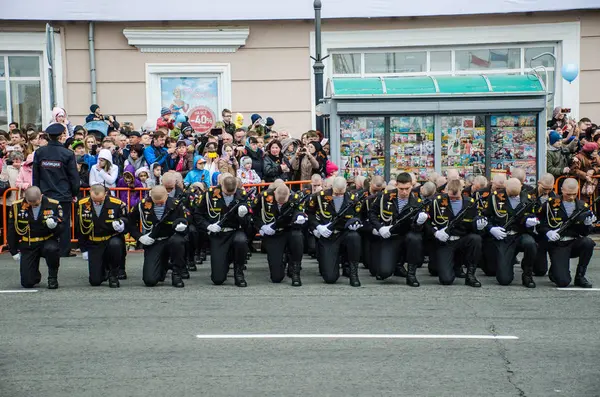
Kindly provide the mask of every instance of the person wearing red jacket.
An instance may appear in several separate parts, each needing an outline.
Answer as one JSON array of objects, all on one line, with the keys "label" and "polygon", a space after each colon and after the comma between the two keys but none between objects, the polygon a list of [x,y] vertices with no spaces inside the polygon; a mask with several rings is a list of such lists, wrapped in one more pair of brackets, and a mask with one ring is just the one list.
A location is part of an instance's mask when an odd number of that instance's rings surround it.
[{"label": "person wearing red jacket", "polygon": [[163,107],[161,110],[161,117],[157,119],[156,129],[163,128],[167,128],[169,131],[174,129],[175,128],[171,110],[169,108]]}]

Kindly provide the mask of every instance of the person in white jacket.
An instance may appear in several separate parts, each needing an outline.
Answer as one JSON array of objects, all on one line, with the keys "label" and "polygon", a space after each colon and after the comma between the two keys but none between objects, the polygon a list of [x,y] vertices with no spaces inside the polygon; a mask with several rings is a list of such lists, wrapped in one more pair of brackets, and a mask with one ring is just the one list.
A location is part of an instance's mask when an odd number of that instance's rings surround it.
[{"label": "person in white jacket", "polygon": [[92,186],[96,184],[101,184],[108,188],[112,188],[116,187],[116,183],[119,171],[118,166],[112,163],[112,155],[110,151],[106,149],[103,149],[99,152],[97,164],[91,167],[89,181],[89,185]]}]

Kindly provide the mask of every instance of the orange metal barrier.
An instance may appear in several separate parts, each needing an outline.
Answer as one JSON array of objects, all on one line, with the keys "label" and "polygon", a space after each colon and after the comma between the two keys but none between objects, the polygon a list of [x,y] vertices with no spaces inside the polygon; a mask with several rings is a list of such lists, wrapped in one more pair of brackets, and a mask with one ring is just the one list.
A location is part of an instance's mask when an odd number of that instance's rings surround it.
[{"label": "orange metal barrier", "polygon": [[[0,248],[0,253],[7,245],[7,220],[8,208],[5,203],[8,196],[12,193],[16,193],[15,200],[20,199],[20,189],[16,188],[9,188],[4,192],[2,201],[3,205],[2,212],[3,217],[2,221],[3,231],[2,235],[3,241],[2,245]],[[140,200],[144,198],[146,194],[150,189],[148,188],[137,188],[133,189],[125,188],[108,188],[112,192],[127,191],[127,201],[126,201],[128,212],[130,209],[131,193],[134,192],[140,196]],[[71,205],[71,242],[77,242],[75,235],[75,201]],[[259,194],[263,188],[268,187],[272,183],[259,183],[257,184],[247,184],[242,186],[245,188],[249,188],[256,187]],[[290,187],[296,185],[311,184],[310,180],[306,181],[289,181],[284,183]],[[89,188],[81,188],[80,190],[84,198],[87,194]],[[130,242],[135,240],[130,239]]]}]

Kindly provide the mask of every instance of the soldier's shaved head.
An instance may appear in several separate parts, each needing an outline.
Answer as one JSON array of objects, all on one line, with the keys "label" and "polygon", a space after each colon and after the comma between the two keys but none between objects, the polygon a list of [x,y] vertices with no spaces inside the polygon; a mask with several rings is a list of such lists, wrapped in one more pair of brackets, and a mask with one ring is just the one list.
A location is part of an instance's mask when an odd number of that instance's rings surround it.
[{"label": "soldier's shaved head", "polygon": [[288,201],[290,195],[290,191],[288,187],[284,184],[279,184],[276,188],[274,192],[275,200],[280,204],[282,204]]},{"label": "soldier's shaved head", "polygon": [[361,175],[355,177],[355,185],[356,189],[363,189],[366,179],[367,178]]},{"label": "soldier's shaved head", "polygon": [[439,177],[439,173],[438,173],[434,171],[434,172],[429,173],[428,177],[428,181],[435,183],[433,184],[437,183],[437,181]]},{"label": "soldier's shaved head", "polygon": [[311,177],[311,181],[312,183],[321,182],[321,184],[323,179],[322,179],[321,175],[317,174],[313,174]]},{"label": "soldier's shaved head", "polygon": [[501,189],[505,187],[506,179],[506,175],[504,174],[495,174],[492,180],[492,189],[496,190]]},{"label": "soldier's shaved head", "polygon": [[371,193],[375,193],[380,191],[384,189],[385,185],[385,181],[383,177],[378,175],[373,177],[370,184],[370,189]]},{"label": "soldier's shaved head", "polygon": [[473,181],[472,190],[474,192],[483,188],[487,187],[488,183],[488,181],[486,177],[482,175],[478,175]]},{"label": "soldier's shaved head", "polygon": [[525,170],[524,170],[520,168],[513,168],[511,173],[512,177],[517,179],[522,183],[524,183],[525,182],[526,174]]},{"label": "soldier's shaved head", "polygon": [[36,204],[40,202],[42,195],[41,190],[36,186],[32,186],[25,190],[24,195],[25,200],[30,204]]},{"label": "soldier's shaved head", "polygon": [[335,177],[332,182],[332,187],[334,195],[338,195],[342,194],[346,192],[347,185],[347,181],[342,177]]},{"label": "soldier's shaved head", "polygon": [[230,195],[234,194],[237,188],[237,179],[232,176],[228,176],[224,178],[222,182],[222,186],[224,193]]},{"label": "soldier's shaved head", "polygon": [[577,180],[573,178],[567,178],[564,182],[562,186],[562,191],[568,190],[572,191],[573,190],[577,190],[579,187]]},{"label": "soldier's shaved head", "polygon": [[549,187],[549,186],[553,186],[555,182],[555,179],[553,175],[549,173],[546,173],[541,176],[538,182],[538,183]]},{"label": "soldier's shaved head", "polygon": [[428,181],[420,187],[420,193],[423,198],[429,198],[435,195],[436,191],[436,185],[432,182]]},{"label": "soldier's shaved head", "polygon": [[511,178],[506,181],[505,186],[506,192],[508,196],[512,197],[519,196],[522,186],[521,182],[516,178]]},{"label": "soldier's shaved head", "polygon": [[150,192],[150,196],[155,204],[157,204],[161,205],[165,203],[167,199],[168,195],[168,193],[164,186],[159,185],[152,188]]},{"label": "soldier's shaved head", "polygon": [[448,181],[445,191],[451,196],[453,196],[460,195],[462,190],[462,183],[459,179],[455,179]]},{"label": "soldier's shaved head", "polygon": [[446,177],[448,181],[461,179],[460,178],[460,176],[458,170],[454,169],[448,169],[446,173]]},{"label": "soldier's shaved head", "polygon": [[97,203],[103,202],[106,196],[106,192],[107,190],[104,185],[96,184],[91,186],[90,191],[90,196],[92,200],[93,201]]},{"label": "soldier's shaved head", "polygon": [[332,187],[333,179],[334,178],[330,177],[323,180],[323,190],[328,189]]}]

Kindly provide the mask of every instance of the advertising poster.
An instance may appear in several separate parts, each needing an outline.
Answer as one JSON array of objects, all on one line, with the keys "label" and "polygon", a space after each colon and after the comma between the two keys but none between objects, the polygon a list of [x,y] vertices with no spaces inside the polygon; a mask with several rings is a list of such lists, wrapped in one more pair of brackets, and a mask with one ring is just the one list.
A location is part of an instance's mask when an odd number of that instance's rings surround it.
[{"label": "advertising poster", "polygon": [[402,172],[411,172],[415,173],[419,181],[426,181],[428,173],[434,171],[434,116],[412,116],[410,117],[391,117],[390,120],[390,149],[391,175],[396,175]]},{"label": "advertising poster", "polygon": [[474,175],[485,175],[485,120],[483,116],[441,116],[442,141],[441,145],[442,151],[442,163],[441,168],[443,172],[449,169],[457,169],[461,176]]},{"label": "advertising poster", "polygon": [[531,184],[535,184],[536,180],[536,152],[537,148],[536,141],[536,122],[537,120],[535,115],[496,115],[491,117],[491,167],[494,169],[502,169],[510,174],[512,168],[523,168],[526,172],[527,176],[526,183]]},{"label": "advertising poster", "polygon": [[384,117],[343,117],[340,121],[340,131],[341,135],[340,153],[341,157],[340,174],[347,178],[360,175],[367,177],[378,175],[384,176],[385,162],[385,158],[383,149],[384,143]]},{"label": "advertising poster", "polygon": [[176,113],[182,113],[190,118],[190,123],[195,130],[199,132],[207,132],[216,124],[218,112],[218,83],[217,78],[205,77],[161,77],[160,81],[161,87],[161,107],[169,108],[176,117]]}]

